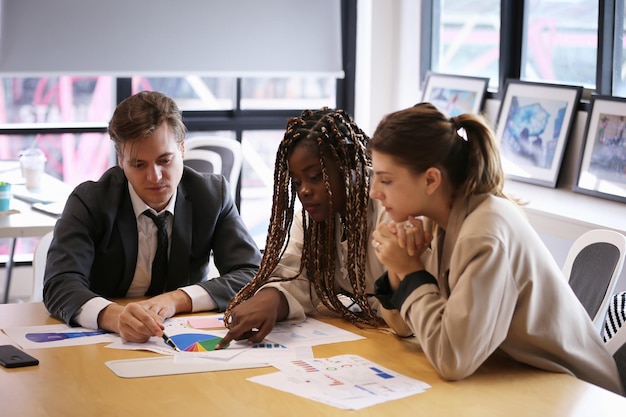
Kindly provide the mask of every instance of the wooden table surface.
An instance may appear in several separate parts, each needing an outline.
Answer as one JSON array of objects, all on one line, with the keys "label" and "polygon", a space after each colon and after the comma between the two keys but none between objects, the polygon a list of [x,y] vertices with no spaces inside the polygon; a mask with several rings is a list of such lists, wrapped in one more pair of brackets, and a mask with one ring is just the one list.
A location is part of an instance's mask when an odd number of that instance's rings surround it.
[{"label": "wooden table surface", "polygon": [[[104,363],[110,360],[158,356],[152,352],[130,351],[104,348],[105,344],[26,350],[41,361],[39,366],[13,369],[0,368],[0,393],[1,415],[11,417],[134,416],[241,416],[383,416],[387,417],[430,416],[543,416],[571,417],[576,416],[626,416],[626,398],[564,374],[549,373],[496,357],[491,359],[472,376],[462,381],[450,382],[441,379],[430,365],[417,344],[379,331],[361,330],[339,319],[322,319],[329,323],[364,336],[362,340],[313,347],[315,357],[328,357],[343,354],[356,354],[385,367],[430,384],[432,388],[423,393],[354,411],[340,409],[250,382],[246,378],[276,371],[272,367],[138,378],[119,378]],[[0,304],[0,328],[17,327],[60,323],[50,317],[42,303]]]}]

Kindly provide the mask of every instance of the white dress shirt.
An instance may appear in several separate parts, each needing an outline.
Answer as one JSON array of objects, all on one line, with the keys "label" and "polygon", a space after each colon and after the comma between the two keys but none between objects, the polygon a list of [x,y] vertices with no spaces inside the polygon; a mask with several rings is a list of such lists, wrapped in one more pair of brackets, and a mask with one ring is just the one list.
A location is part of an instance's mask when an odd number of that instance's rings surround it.
[{"label": "white dress shirt", "polygon": [[[133,280],[126,295],[128,297],[142,297],[150,286],[151,278],[151,265],[156,252],[157,242],[157,228],[152,219],[142,213],[146,210],[151,210],[157,215],[166,211],[170,213],[170,217],[167,223],[168,242],[171,241],[172,228],[174,216],[174,211],[177,194],[176,189],[169,203],[161,212],[157,213],[146,204],[138,195],[130,183],[128,183],[129,191],[137,222],[138,236],[138,251],[136,268]],[[113,302],[102,297],[94,297],[84,304],[75,318],[76,322],[82,327],[94,329],[98,328],[97,320],[100,312]],[[198,285],[191,285],[180,289],[186,292],[192,301],[192,311],[208,311],[218,308],[216,304],[203,288]]]}]

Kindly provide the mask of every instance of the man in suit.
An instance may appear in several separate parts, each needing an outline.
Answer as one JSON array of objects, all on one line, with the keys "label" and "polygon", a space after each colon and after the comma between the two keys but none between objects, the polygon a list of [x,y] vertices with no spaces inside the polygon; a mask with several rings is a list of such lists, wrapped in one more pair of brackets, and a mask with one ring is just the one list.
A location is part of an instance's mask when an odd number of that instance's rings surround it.
[{"label": "man in suit", "polygon": [[[153,336],[162,336],[163,320],[179,313],[214,310],[223,311],[230,300],[257,272],[261,256],[239,215],[224,178],[220,175],[202,174],[183,166],[185,128],[180,111],[173,100],[158,92],[142,92],[128,98],[118,105],[107,128],[115,147],[119,165],[106,171],[98,181],[88,181],[76,187],[69,197],[63,212],[55,227],[54,236],[48,253],[44,281],[44,303],[51,314],[71,325],[109,330],[129,341],[142,342]],[[210,251],[221,276],[207,280]],[[145,297],[149,298],[123,305],[113,302],[110,298]],[[162,229],[152,217],[165,218],[165,225]]]}]

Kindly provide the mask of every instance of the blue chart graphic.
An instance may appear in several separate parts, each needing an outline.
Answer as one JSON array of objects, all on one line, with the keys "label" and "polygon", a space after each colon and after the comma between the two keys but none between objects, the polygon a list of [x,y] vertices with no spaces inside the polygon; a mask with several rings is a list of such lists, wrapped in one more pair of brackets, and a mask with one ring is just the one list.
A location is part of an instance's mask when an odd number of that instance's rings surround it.
[{"label": "blue chart graphic", "polygon": [[41,333],[26,333],[25,338],[33,342],[41,343],[44,342],[51,342],[86,336],[91,336],[102,335],[108,333],[105,331],[90,331],[86,332],[63,332]]}]

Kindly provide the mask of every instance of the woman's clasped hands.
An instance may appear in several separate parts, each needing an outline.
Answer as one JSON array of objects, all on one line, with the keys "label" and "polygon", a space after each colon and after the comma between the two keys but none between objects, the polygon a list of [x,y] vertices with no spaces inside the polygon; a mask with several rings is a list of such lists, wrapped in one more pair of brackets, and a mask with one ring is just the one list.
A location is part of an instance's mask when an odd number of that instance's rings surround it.
[{"label": "woman's clasped hands", "polygon": [[375,249],[379,261],[387,267],[388,271],[397,274],[400,282],[407,274],[424,269],[424,265],[420,258],[422,254],[429,246],[433,238],[432,233],[424,229],[424,224],[421,218],[409,217],[407,221],[399,223],[388,223],[380,224],[372,235],[372,244]]}]

